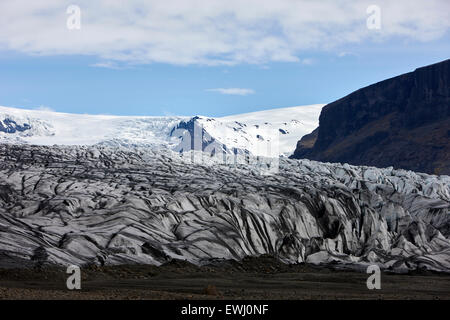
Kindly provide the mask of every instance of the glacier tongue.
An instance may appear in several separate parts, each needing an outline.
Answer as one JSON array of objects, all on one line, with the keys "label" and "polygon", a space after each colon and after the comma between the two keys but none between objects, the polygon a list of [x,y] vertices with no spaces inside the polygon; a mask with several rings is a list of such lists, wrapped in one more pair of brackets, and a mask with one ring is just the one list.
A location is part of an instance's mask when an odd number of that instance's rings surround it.
[{"label": "glacier tongue", "polygon": [[241,259],[247,256],[270,254],[287,263],[333,264],[343,267],[361,268],[373,263],[397,272],[420,268],[450,272],[450,177],[419,174],[409,171],[322,163],[305,160],[280,160],[278,174],[260,175],[248,165],[192,164],[172,151],[141,148],[117,148],[98,146],[51,147],[20,145],[0,145],[0,266],[48,264],[113,264],[134,263],[161,264],[175,258],[201,264],[217,259]]},{"label": "glacier tongue", "polygon": [[169,139],[169,133],[174,125],[189,118],[172,116],[164,117],[144,117],[101,115],[72,114],[49,111],[16,109],[16,108],[0,107],[0,120],[7,119],[12,119],[21,124],[26,123],[31,129],[23,132],[8,133],[0,132],[0,142],[25,143],[40,145],[92,145],[99,144],[114,145],[171,146],[178,142]]}]

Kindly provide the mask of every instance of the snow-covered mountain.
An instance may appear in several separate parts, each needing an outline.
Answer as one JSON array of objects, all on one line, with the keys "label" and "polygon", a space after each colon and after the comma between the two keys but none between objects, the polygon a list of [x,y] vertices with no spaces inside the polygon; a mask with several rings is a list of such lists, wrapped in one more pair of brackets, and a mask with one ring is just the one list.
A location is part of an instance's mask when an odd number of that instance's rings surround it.
[{"label": "snow-covered mountain", "polygon": [[186,137],[186,133],[200,127],[204,136],[208,136],[207,141],[223,144],[227,150],[237,149],[247,151],[257,156],[262,151],[258,149],[262,141],[272,143],[278,154],[290,154],[294,151],[297,140],[317,127],[320,113],[323,105],[311,105],[277,109],[217,118],[199,116],[195,117],[168,116],[162,117],[134,116],[92,115],[73,114],[36,110],[29,110],[5,107],[0,107],[0,142],[13,143],[22,143],[40,145],[105,145],[114,146],[121,145],[167,147],[173,149],[180,145]]}]

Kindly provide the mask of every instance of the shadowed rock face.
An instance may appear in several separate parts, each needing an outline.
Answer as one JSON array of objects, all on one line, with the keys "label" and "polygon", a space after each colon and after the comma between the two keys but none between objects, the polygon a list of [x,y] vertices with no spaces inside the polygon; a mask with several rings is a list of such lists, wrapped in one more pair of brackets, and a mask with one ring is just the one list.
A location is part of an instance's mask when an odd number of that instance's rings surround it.
[{"label": "shadowed rock face", "polygon": [[383,167],[389,166],[434,174],[450,174],[450,59],[440,63],[417,69],[416,71],[383,81],[357,91],[324,107],[321,113],[319,127],[313,146],[300,141],[292,158],[305,158],[323,161],[336,162]]},{"label": "shadowed rock face", "polygon": [[409,171],[320,163],[308,160],[280,160],[279,174],[261,175],[248,165],[229,166],[216,164],[193,165],[171,151],[142,149],[116,149],[104,147],[49,147],[0,145],[0,266],[16,266],[56,264],[90,264],[109,265],[130,263],[161,264],[176,258],[199,264],[225,259],[240,260],[248,256],[271,255],[284,262],[338,263],[344,266],[362,267],[374,263],[398,271],[425,267],[429,269],[450,272],[450,177],[418,174]]},{"label": "shadowed rock face", "polygon": [[0,120],[0,132],[9,133],[23,132],[32,129],[30,125],[25,123],[21,125],[17,123],[13,120],[8,118],[4,118],[6,119]]}]

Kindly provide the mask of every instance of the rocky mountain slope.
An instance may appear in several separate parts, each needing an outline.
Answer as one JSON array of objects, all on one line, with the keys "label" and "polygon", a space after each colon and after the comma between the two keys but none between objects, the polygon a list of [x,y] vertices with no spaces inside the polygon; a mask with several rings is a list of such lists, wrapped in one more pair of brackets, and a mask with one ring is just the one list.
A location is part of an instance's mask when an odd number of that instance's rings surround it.
[{"label": "rocky mountain slope", "polygon": [[31,266],[51,264],[90,264],[109,265],[131,263],[161,264],[172,259],[183,259],[196,264],[210,263],[222,259],[236,259],[267,254],[287,263],[305,262],[359,268],[375,263],[384,268],[400,272],[420,268],[450,272],[450,177],[414,173],[410,171],[320,163],[313,161],[280,159],[278,174],[263,175],[251,165],[228,165],[217,163],[194,164],[170,150],[128,149],[97,146],[87,147],[76,146],[59,147],[0,144],[0,266]]},{"label": "rocky mountain slope", "polygon": [[416,71],[383,81],[359,90],[343,98],[324,107],[322,111],[318,130],[298,142],[293,158],[306,158],[321,161],[337,162],[382,167],[394,166],[394,167],[435,174],[450,174],[450,59],[440,63],[417,69]]}]

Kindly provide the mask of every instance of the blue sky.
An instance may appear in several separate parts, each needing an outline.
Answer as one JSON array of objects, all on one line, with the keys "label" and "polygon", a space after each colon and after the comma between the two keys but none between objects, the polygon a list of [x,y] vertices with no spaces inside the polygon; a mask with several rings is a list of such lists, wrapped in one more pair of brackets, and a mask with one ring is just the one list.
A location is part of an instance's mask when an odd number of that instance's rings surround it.
[{"label": "blue sky", "polygon": [[[29,22],[17,29],[26,31],[15,35],[11,28],[0,32],[0,105],[27,108],[49,108],[59,112],[129,115],[196,115],[219,116],[282,107],[331,102],[369,84],[413,70],[418,67],[449,59],[450,41],[448,22],[436,23],[435,18],[427,24],[431,12],[439,15],[442,10],[449,9],[445,2],[436,1],[435,8],[428,8],[425,17],[420,16],[421,7],[416,10],[418,23],[405,30],[403,25],[412,21],[399,18],[398,27],[394,13],[383,28],[373,34],[362,25],[367,17],[363,14],[352,23],[340,18],[328,29],[316,36],[317,31],[326,28],[321,25],[304,30],[293,22],[288,27],[278,21],[279,17],[270,16],[274,25],[282,25],[283,29],[255,26],[255,21],[267,21],[266,15],[236,18],[241,29],[230,29],[244,35],[231,39],[222,35],[219,22],[214,22],[219,31],[205,35],[203,30],[209,30],[210,19],[195,17],[195,26],[201,23],[204,28],[197,32],[197,26],[185,37],[192,37],[192,44],[178,45],[177,29],[160,35],[157,42],[146,43],[146,31],[159,28],[153,25],[141,29],[141,25],[132,25],[124,43],[113,37],[109,39],[110,33],[120,33],[123,27],[123,15],[110,15],[122,23],[102,31],[102,38],[92,39],[95,30],[106,23],[87,17],[80,30],[52,34],[54,28],[46,30],[46,24],[36,19],[36,9],[52,8],[53,2],[36,1],[42,5],[25,12],[8,8],[15,20],[9,21],[14,24],[22,14],[27,15]],[[190,27],[193,14],[187,8],[181,23]],[[160,26],[171,25],[174,21],[161,19]],[[289,6],[279,9],[284,20],[286,16]],[[142,37],[132,43],[130,36],[142,33]],[[55,14],[55,24],[66,16]],[[208,11],[207,18],[214,14],[224,14],[218,9],[218,13]],[[208,42],[221,37],[225,37],[213,45]],[[246,7],[235,7],[239,15]],[[79,32],[76,40],[70,39],[74,32]],[[292,31],[300,31],[296,37],[291,36]],[[353,33],[356,26],[364,30]],[[46,13],[51,22],[52,13]],[[333,43],[334,38],[344,40]],[[97,46],[99,39],[105,43]],[[90,14],[99,8],[91,8]],[[250,32],[259,34],[250,37]],[[245,22],[252,26],[241,26]],[[50,42],[48,34],[55,40]],[[317,43],[312,43],[317,36]],[[225,26],[228,20],[223,20]]]}]

